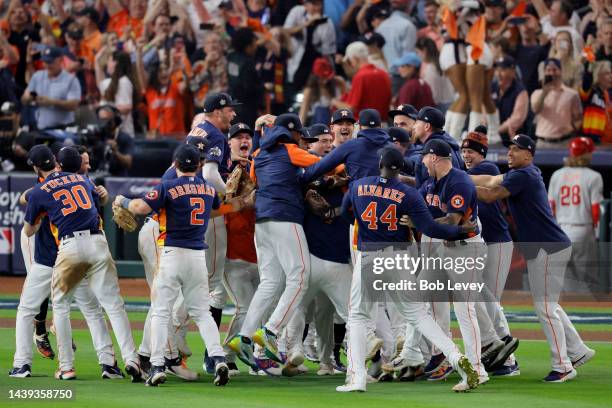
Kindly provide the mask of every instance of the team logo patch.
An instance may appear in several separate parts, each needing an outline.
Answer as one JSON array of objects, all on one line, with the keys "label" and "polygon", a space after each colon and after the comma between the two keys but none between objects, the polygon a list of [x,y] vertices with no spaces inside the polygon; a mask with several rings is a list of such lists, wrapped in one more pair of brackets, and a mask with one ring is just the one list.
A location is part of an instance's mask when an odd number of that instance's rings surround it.
[{"label": "team logo patch", "polygon": [[464,198],[460,195],[456,195],[451,198],[451,206],[454,208],[458,209],[462,207],[463,207],[464,203],[465,203]]},{"label": "team logo patch", "polygon": [[220,157],[221,155],[221,150],[217,145],[209,150],[209,154],[212,156],[216,156]]},{"label": "team logo patch", "polygon": [[146,194],[146,198],[150,200],[154,200],[158,198],[158,191],[156,190],[152,190]]},{"label": "team logo patch", "polygon": [[198,126],[192,128],[188,136],[196,136],[205,137],[208,135],[206,131]]}]

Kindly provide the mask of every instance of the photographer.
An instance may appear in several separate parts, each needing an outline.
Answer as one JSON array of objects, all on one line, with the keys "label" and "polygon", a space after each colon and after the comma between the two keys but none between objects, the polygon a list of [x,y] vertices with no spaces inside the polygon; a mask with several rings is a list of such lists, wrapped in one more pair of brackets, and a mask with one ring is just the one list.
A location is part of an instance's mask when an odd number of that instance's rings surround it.
[{"label": "photographer", "polygon": [[115,107],[108,105],[102,105],[97,110],[97,114],[100,129],[97,143],[93,148],[93,152],[95,159],[99,164],[97,168],[108,172],[113,176],[124,177],[128,175],[128,171],[131,167],[134,153],[134,142],[132,137],[119,129],[122,121],[120,112]]}]

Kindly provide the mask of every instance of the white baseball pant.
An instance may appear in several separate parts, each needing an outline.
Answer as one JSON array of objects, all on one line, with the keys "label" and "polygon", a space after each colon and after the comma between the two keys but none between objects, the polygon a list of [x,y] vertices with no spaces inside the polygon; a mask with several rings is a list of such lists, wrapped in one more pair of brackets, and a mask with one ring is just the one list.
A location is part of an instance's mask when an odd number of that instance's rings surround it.
[{"label": "white baseball pant", "polygon": [[[27,274],[29,274],[31,266],[34,262],[35,246],[35,236],[29,237],[26,235],[24,230],[22,227],[20,235],[20,245],[23,258]],[[42,301],[44,298],[40,300]]]},{"label": "white baseball pant", "polygon": [[210,301],[210,306],[222,310],[227,301],[227,295],[223,283],[223,278],[226,258],[227,246],[227,232],[224,215],[210,219],[205,235],[205,240],[208,246],[206,260],[206,265],[209,275]]},{"label": "white baseball pant", "polygon": [[[143,262],[146,281],[150,288],[152,288],[154,279],[157,273],[159,260],[159,255],[160,249],[157,243],[159,235],[159,223],[152,218],[148,217],[139,232],[138,239],[138,250]],[[172,311],[171,331],[172,335],[168,337],[166,352],[166,357],[170,359],[178,358],[178,352],[176,336],[180,330],[186,330],[189,324],[190,319],[185,309],[182,291],[178,296]],[[145,321],[141,343],[138,352],[141,356],[151,356],[151,320],[152,308],[149,308]]]},{"label": "white baseball pant", "polygon": [[53,317],[56,333],[58,348],[60,370],[64,371],[74,368],[74,353],[72,349],[72,332],[70,322],[70,306],[75,293],[75,287],[65,293],[54,286],[53,282],[65,274],[82,268],[89,282],[89,287],[108,315],[125,363],[130,362],[139,363],[128,319],[123,300],[120,294],[116,267],[110,253],[106,239],[103,234],[91,235],[89,231],[76,231],[73,238],[66,238],[61,241],[51,283],[53,304]]},{"label": "white baseball pant", "polygon": [[594,229],[592,224],[560,224],[561,229],[566,233],[573,245],[572,253],[565,277],[565,291],[581,292],[588,291],[593,284],[597,285],[599,281],[597,273],[598,268],[591,267],[592,261],[597,259],[597,242]]},{"label": "white baseball pant", "polygon": [[258,328],[264,314],[272,304],[277,294],[281,293],[280,299],[269,319],[264,326],[278,337],[299,306],[308,288],[311,268],[308,247],[302,226],[296,223],[277,221],[268,221],[255,224],[255,244],[260,274],[260,283],[251,302],[243,325],[240,331],[241,336],[251,337]]},{"label": "white baseball pant", "polygon": [[152,365],[161,366],[165,365],[164,356],[164,351],[168,337],[171,312],[178,295],[182,291],[187,312],[195,322],[208,351],[210,357],[224,357],[225,355],[220,343],[220,337],[218,329],[210,311],[207,273],[202,273],[202,268],[206,263],[205,250],[197,250],[175,247],[165,247],[161,250],[159,269],[158,273],[153,283],[152,294],[152,316],[151,325],[152,337],[151,346],[152,350],[150,360]]}]

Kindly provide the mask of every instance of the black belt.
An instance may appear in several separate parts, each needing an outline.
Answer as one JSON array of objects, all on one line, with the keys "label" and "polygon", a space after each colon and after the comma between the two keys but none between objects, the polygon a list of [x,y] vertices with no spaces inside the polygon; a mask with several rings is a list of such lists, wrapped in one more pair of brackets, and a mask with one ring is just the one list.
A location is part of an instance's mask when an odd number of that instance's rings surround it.
[{"label": "black belt", "polygon": [[549,139],[536,136],[536,139],[540,141],[552,143],[561,143],[569,140],[575,137],[575,134],[572,133],[561,137],[557,139]]},{"label": "black belt", "polygon": [[444,246],[449,247],[455,247],[459,245],[462,246],[468,245],[468,243],[464,240],[461,240],[457,241],[444,241]]},{"label": "black belt", "polygon": [[[70,233],[65,235],[60,238],[60,241],[66,239],[74,238],[75,237],[74,233]],[[89,232],[92,235],[99,235],[103,234],[103,231],[101,230],[89,230]],[[82,231],[75,231],[75,233],[88,231],[88,230],[84,230]]]}]

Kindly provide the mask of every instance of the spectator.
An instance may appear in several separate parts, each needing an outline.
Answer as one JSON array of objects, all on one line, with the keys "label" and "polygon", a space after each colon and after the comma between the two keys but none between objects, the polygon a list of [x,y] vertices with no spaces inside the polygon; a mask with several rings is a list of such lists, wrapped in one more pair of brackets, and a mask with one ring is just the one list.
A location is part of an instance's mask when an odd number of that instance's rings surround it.
[{"label": "spectator", "polygon": [[584,109],[584,114],[582,128],[583,134],[591,138],[597,143],[601,142],[612,143],[612,104],[610,94],[612,87],[611,61],[597,61],[585,71],[582,87],[580,93]]},{"label": "spectator", "polygon": [[220,35],[213,31],[207,34],[203,44],[203,48],[199,49],[192,55],[193,73],[194,75],[190,83],[190,88],[194,96],[194,102],[195,106],[202,107],[207,93],[215,93],[226,92],[228,84],[227,69],[227,61],[222,41]]},{"label": "spectator", "polygon": [[146,68],[167,58],[173,42],[171,35],[172,26],[170,16],[166,14],[159,14],[153,18],[153,31],[152,38],[147,45],[143,48],[144,53],[143,60]]},{"label": "spectator", "polygon": [[[562,80],[565,86],[578,90],[582,81],[583,67],[580,61],[580,52],[574,49],[572,44],[571,35],[568,31],[557,31],[549,53],[549,57],[557,59],[561,61],[563,75]],[[541,79],[543,76],[543,64],[540,64],[539,70]]]},{"label": "spectator", "polygon": [[92,69],[95,56],[92,52],[82,41],[84,37],[82,27],[77,24],[79,23],[71,23],[67,28],[64,37],[66,44],[64,51],[63,67],[67,72],[76,74],[80,81],[83,89],[82,70],[87,69]]},{"label": "spectator", "polygon": [[500,122],[499,133],[503,141],[508,141],[519,133],[525,133],[524,127],[529,111],[529,96],[523,84],[516,77],[516,63],[512,57],[506,57],[495,62],[496,74],[497,81],[493,82],[492,87],[493,98],[500,115]]},{"label": "spectator", "polygon": [[98,119],[102,122],[102,128],[108,132],[107,138],[105,142],[109,149],[105,149],[104,166],[104,170],[108,172],[113,176],[123,177],[127,176],[132,164],[134,152],[134,142],[131,136],[121,131],[120,125],[121,123],[121,114],[117,109],[109,105],[102,105],[97,110]]},{"label": "spectator", "polygon": [[431,89],[433,101],[439,110],[445,113],[448,108],[454,99],[455,91],[449,79],[442,72],[439,61],[439,50],[433,40],[428,37],[422,37],[417,40],[416,47],[416,51],[422,61],[420,71],[421,78],[428,84]]},{"label": "spectator", "polygon": [[382,50],[385,44],[385,39],[379,34],[375,32],[365,33],[362,40],[368,47],[369,55],[368,59],[370,63],[371,63],[380,69],[389,72],[389,65],[384,56]]},{"label": "spectator", "polygon": [[505,4],[504,0],[487,0],[483,3],[485,3],[485,13],[484,13],[486,21],[487,37],[488,39],[492,39],[501,34],[501,30],[504,24]]},{"label": "spectator", "polygon": [[3,27],[0,31],[0,64],[3,69],[8,67],[14,71],[19,60],[19,51],[16,46],[11,45],[7,39],[7,33]]},{"label": "spectator", "polygon": [[302,123],[329,123],[331,118],[331,101],[342,94],[341,86],[335,78],[335,71],[328,59],[323,56],[314,61],[313,72],[310,76],[303,93],[303,100],[300,109],[299,115]]},{"label": "spectator", "polygon": [[102,97],[100,103],[104,105],[111,105],[118,109],[121,114],[122,123],[120,130],[134,138],[135,132],[132,112],[135,105],[138,100],[139,94],[135,72],[133,69],[130,55],[121,51],[115,51],[112,55],[107,64],[106,69],[110,76],[109,78],[104,78],[101,66],[96,66],[96,75],[98,79],[98,86]]},{"label": "spectator", "polygon": [[339,100],[337,98],[332,100],[332,104],[339,109],[350,109],[357,116],[361,110],[368,108],[376,109],[383,117],[385,121],[387,117],[387,112],[391,102],[391,83],[388,74],[368,62],[368,49],[364,42],[352,42],[347,48],[343,60],[346,66],[346,70],[352,73],[352,81],[350,91]]},{"label": "spectator", "polygon": [[292,42],[291,46],[293,53],[288,62],[287,72],[288,76],[288,82],[293,84],[292,89],[292,94],[299,92],[305,84],[311,71],[315,59],[320,56],[333,56],[336,51],[336,42],[335,29],[330,19],[322,14],[322,0],[305,0],[304,5],[298,5],[291,9],[285,21],[284,27],[292,37]]},{"label": "spectator", "polygon": [[535,136],[541,141],[548,143],[556,143],[565,141],[573,137],[580,128],[582,123],[582,109],[578,92],[564,85],[562,81],[562,68],[559,60],[549,58],[545,62],[545,76],[542,87],[534,92],[531,96],[531,107],[536,116],[536,125]]},{"label": "spectator", "polygon": [[608,16],[598,28],[597,32],[596,51],[596,60],[605,60],[612,61],[612,17]]},{"label": "spectator", "polygon": [[119,38],[128,35],[132,32],[136,39],[140,37],[144,34],[144,19],[147,8],[147,0],[128,0],[126,8],[120,0],[103,0],[107,12],[109,16],[109,20],[107,26],[107,31],[115,32]]},{"label": "spectator", "polygon": [[259,47],[257,57],[257,69],[260,77],[263,82],[266,93],[265,101],[266,107],[266,112],[270,112],[274,115],[279,115],[286,112],[287,108],[287,62],[291,54],[290,43],[290,39],[287,33],[280,27],[272,27],[268,34],[264,34],[263,43],[263,47]]},{"label": "spectator", "polygon": [[390,62],[399,60],[406,52],[414,51],[417,37],[417,32],[415,26],[410,19],[407,10],[409,6],[410,0],[391,0],[391,15],[377,26],[375,31],[383,36],[386,42],[383,52],[387,61]]},{"label": "spectator", "polygon": [[[97,11],[94,7],[86,7],[76,13],[76,21],[83,29],[83,34],[84,36],[83,41],[86,46],[94,56],[101,48],[103,38],[98,26],[99,19],[99,15]],[[93,66],[93,58],[91,62]]]},{"label": "spectator", "polygon": [[21,99],[22,104],[32,104],[37,107],[36,116],[36,125],[39,130],[56,129],[63,129],[74,124],[75,118],[75,111],[79,104],[81,96],[81,88],[76,77],[62,69],[62,63],[63,51],[57,47],[49,47],[44,50],[41,58],[45,66],[44,70],[37,71],[32,77],[24,94]]},{"label": "spectator", "polygon": [[419,30],[417,34],[417,39],[428,38],[433,41],[438,51],[442,48],[444,41],[442,34],[442,26],[440,23],[438,15],[439,7],[438,3],[434,0],[426,0],[424,7],[424,15],[427,25]]},{"label": "spectator", "polygon": [[404,82],[395,100],[395,105],[408,104],[413,106],[418,110],[426,106],[433,106],[434,102],[431,89],[427,83],[419,77],[419,73],[421,61],[416,52],[408,52],[400,59],[394,63],[394,68],[396,68]]},{"label": "spectator", "polygon": [[263,97],[264,95],[264,89],[256,68],[256,63],[254,58],[257,50],[257,40],[255,35],[251,29],[247,28],[241,28],[236,31],[232,38],[232,46],[235,51],[228,55],[228,91],[232,97],[239,101],[243,105],[237,106],[236,115],[238,121],[246,123],[249,127],[253,127],[258,116],[264,105]]},{"label": "spectator", "polygon": [[32,23],[31,17],[21,3],[17,2],[12,2],[8,12],[8,20],[10,31],[8,38],[8,42],[19,49],[19,59],[15,75],[16,84],[20,87],[20,94],[27,87],[26,75],[28,50],[28,46],[32,43],[37,43],[41,41],[39,32],[41,29],[40,23]]},{"label": "spectator", "polygon": [[571,35],[574,49],[581,50],[583,45],[583,40],[576,27],[569,21],[573,19],[573,5],[567,0],[554,0],[549,9],[543,0],[533,0],[532,4],[535,8],[539,17],[542,28],[542,33],[546,35],[550,41],[553,41],[558,31],[568,31]]},{"label": "spectator", "polygon": [[376,3],[372,2],[365,2],[355,17],[359,32],[362,34],[375,30],[382,22],[390,16],[390,8],[388,1],[384,0]]},{"label": "spectator", "polygon": [[526,21],[518,26],[521,39],[513,55],[520,70],[523,83],[530,95],[539,87],[538,65],[547,58],[548,48],[539,44],[538,39],[538,33],[540,29],[539,24],[536,18],[529,15],[525,15]]}]

